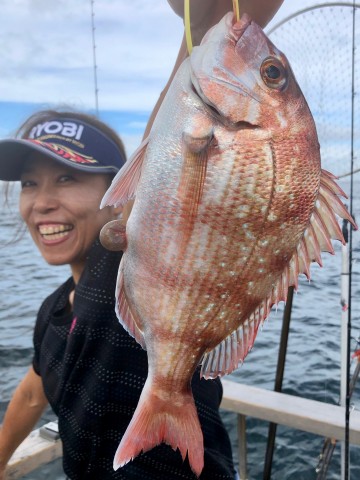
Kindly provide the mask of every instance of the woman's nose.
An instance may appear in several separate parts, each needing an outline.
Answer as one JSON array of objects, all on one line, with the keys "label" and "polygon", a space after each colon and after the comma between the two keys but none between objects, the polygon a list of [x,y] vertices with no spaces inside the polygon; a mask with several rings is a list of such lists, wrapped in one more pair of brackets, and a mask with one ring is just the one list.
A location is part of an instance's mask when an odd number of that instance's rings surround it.
[{"label": "woman's nose", "polygon": [[53,210],[57,209],[59,203],[56,195],[52,189],[48,188],[41,188],[37,192],[33,207],[39,213],[46,213]]}]

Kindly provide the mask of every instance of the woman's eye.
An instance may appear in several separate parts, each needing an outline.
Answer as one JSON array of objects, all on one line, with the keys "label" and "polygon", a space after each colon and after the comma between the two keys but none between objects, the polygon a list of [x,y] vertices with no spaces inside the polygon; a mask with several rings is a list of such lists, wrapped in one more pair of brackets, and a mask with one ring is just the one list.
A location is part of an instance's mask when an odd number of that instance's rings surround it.
[{"label": "woman's eye", "polygon": [[65,183],[69,182],[74,181],[74,178],[70,175],[61,175],[58,180],[60,184],[61,183]]},{"label": "woman's eye", "polygon": [[21,189],[22,189],[34,186],[35,184],[35,182],[31,180],[25,180],[21,181]]}]

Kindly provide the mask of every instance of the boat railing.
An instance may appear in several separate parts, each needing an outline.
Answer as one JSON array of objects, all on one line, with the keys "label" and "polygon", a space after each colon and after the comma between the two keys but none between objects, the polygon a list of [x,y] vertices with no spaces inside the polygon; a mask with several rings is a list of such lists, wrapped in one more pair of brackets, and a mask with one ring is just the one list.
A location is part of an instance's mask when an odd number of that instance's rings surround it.
[{"label": "boat railing", "polygon": [[[252,417],[280,425],[289,427],[339,441],[343,441],[345,437],[345,408],[340,406],[264,389],[239,383],[226,379],[222,380],[224,392],[221,408],[237,414],[238,434],[238,444],[239,474],[241,480],[247,479],[246,464],[246,416]],[[18,479],[41,466],[54,460],[62,455],[61,440],[54,441],[41,438],[39,429],[32,432],[16,450],[9,463],[6,473],[6,480],[13,480]],[[360,445],[360,411],[353,410],[350,415],[350,444]]]}]

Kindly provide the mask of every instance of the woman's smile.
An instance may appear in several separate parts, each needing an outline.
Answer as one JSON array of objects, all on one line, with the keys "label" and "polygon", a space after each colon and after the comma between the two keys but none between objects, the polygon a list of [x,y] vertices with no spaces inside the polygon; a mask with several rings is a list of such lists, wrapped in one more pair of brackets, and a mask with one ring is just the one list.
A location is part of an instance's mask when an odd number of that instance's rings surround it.
[{"label": "woman's smile", "polygon": [[20,212],[36,244],[45,260],[50,264],[55,265],[70,264],[75,281],[79,278],[83,269],[90,247],[97,238],[103,225],[116,217],[114,209],[107,208],[100,210],[99,206],[102,198],[110,183],[110,176],[106,174],[98,174],[83,172],[56,162],[45,156],[34,153],[28,158],[21,177]]},{"label": "woman's smile", "polygon": [[50,224],[42,224],[38,226],[38,230],[44,242],[48,244],[52,244],[57,243],[58,240],[64,240],[68,238],[70,234],[74,227],[68,224],[54,224],[48,223]]}]

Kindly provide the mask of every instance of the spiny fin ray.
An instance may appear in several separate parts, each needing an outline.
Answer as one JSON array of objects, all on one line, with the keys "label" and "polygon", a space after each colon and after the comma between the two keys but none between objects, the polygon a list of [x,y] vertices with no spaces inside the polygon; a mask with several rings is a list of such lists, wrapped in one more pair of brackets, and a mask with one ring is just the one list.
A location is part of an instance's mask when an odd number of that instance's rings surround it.
[{"label": "spiny fin ray", "polygon": [[322,267],[321,251],[334,252],[331,240],[338,240],[344,243],[343,235],[336,219],[335,214],[349,221],[356,230],[358,228],[337,195],[346,195],[335,182],[333,175],[326,171],[322,170],[319,192],[315,207],[308,226],[294,254],[285,268],[269,295],[254,312],[250,315],[248,319],[211,351],[204,355],[202,362],[201,376],[208,378],[214,378],[228,374],[237,368],[238,364],[243,362],[252,347],[259,328],[269,314],[272,306],[286,300],[288,289],[291,285],[298,289],[298,274],[303,273],[310,280],[310,264],[315,261]]}]

